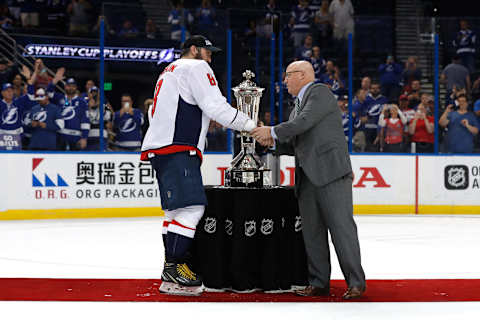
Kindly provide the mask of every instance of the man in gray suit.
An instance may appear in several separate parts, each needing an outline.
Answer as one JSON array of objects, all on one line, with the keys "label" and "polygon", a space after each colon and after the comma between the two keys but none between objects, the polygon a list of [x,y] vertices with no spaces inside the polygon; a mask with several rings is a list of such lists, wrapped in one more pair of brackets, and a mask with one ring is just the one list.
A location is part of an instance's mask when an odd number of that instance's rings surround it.
[{"label": "man in gray suit", "polygon": [[310,296],[329,295],[329,289],[331,269],[328,236],[329,230],[348,288],[343,297],[349,299],[361,297],[366,288],[364,272],[361,265],[360,251],[356,225],[353,218],[352,187],[353,175],[347,145],[345,141],[340,111],[335,98],[327,86],[320,84],[314,84],[314,71],[312,65],[305,61],[296,61],[287,67],[285,81],[289,93],[295,97],[295,107],[290,116],[288,121],[273,127],[261,127],[254,129],[250,134],[263,145],[276,145],[277,152],[281,154],[290,154],[295,156],[295,189],[302,218],[303,234],[308,259],[309,277],[309,285],[303,290],[297,291],[298,295]]}]

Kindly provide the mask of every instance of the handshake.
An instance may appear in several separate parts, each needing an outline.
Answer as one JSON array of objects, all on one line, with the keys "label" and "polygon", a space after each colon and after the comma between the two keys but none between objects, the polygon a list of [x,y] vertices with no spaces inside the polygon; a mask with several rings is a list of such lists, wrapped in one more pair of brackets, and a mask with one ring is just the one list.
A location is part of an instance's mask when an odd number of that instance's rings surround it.
[{"label": "handshake", "polygon": [[271,127],[269,126],[263,126],[263,123],[260,123],[259,126],[250,131],[249,132],[250,135],[263,146],[268,147],[273,147],[274,145],[274,140],[271,134]]}]

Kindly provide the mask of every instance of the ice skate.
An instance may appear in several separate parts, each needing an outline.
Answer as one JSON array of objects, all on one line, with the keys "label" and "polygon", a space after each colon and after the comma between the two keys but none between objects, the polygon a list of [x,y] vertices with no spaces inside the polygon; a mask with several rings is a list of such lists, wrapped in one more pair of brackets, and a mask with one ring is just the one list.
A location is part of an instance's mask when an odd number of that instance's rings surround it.
[{"label": "ice skate", "polygon": [[159,289],[162,293],[170,294],[175,295],[194,296],[198,296],[203,292],[203,288],[201,279],[189,268],[187,264],[165,263],[164,269],[162,273],[162,283]]}]

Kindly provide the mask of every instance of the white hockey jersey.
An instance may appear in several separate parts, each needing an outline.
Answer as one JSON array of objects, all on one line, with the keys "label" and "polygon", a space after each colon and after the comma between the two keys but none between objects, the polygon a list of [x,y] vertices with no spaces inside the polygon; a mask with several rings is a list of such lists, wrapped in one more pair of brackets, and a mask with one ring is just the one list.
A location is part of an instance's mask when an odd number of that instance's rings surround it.
[{"label": "white hockey jersey", "polygon": [[214,120],[226,127],[240,131],[245,130],[249,131],[256,127],[255,123],[245,114],[230,106],[220,91],[214,74],[207,62],[197,59],[178,59],[167,66],[157,81],[154,93],[154,102],[148,113],[150,126],[147,131],[141,148],[142,152],[141,159],[146,160],[156,154],[166,154],[194,150],[201,157],[204,150],[206,138],[210,120]]}]

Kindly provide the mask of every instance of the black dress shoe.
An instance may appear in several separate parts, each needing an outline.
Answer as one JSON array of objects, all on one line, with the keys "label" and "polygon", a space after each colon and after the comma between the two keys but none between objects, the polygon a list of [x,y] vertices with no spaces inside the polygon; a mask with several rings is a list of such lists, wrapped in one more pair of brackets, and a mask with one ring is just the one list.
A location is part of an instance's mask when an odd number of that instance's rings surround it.
[{"label": "black dress shoe", "polygon": [[329,296],[329,288],[316,287],[309,285],[304,289],[295,291],[295,294],[302,296]]},{"label": "black dress shoe", "polygon": [[354,299],[361,298],[362,294],[365,292],[366,288],[364,286],[363,288],[359,287],[351,287],[350,289],[349,287],[345,293],[344,292],[343,299],[348,300]]}]

